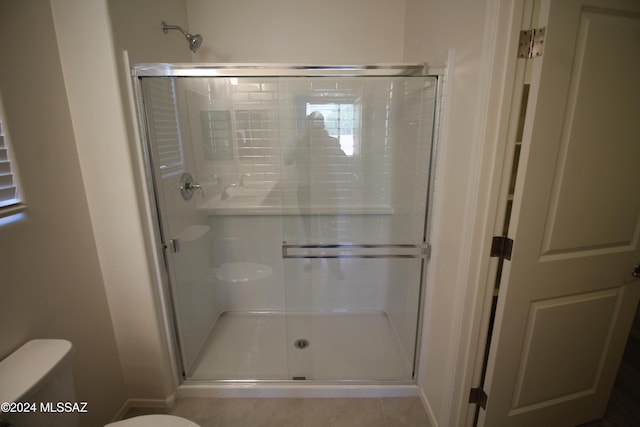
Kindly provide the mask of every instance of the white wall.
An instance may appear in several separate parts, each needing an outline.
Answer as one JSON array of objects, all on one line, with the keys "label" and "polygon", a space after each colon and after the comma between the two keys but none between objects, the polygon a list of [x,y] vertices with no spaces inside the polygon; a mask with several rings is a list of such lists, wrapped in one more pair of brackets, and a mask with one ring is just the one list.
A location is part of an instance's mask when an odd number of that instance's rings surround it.
[{"label": "white wall", "polygon": [[407,0],[405,34],[405,60],[445,60],[448,68],[436,176],[432,243],[433,250],[429,273],[421,356],[418,381],[438,426],[463,425],[460,416],[468,406],[469,381],[468,358],[475,359],[475,347],[469,343],[474,339],[468,315],[474,308],[478,282],[477,264],[483,247],[489,243],[474,240],[476,223],[484,220],[478,206],[485,202],[479,195],[485,194],[487,189],[480,175],[485,147],[485,122],[488,116],[487,103],[493,51],[497,5],[492,0],[432,0],[428,2],[417,0]]},{"label": "white wall", "polygon": [[339,64],[358,63],[397,62],[402,60],[404,37],[404,10],[405,0],[328,0],[321,2],[310,0],[272,0],[268,1],[254,0],[187,0],[189,32],[203,34],[204,44],[195,56],[195,62],[254,62],[307,63],[335,63]]},{"label": "white wall", "polygon": [[81,167],[73,125],[74,117],[69,105],[50,4],[42,1],[23,1],[19,2],[0,2],[0,51],[3,61],[0,70],[0,92],[3,100],[7,127],[21,177],[22,191],[27,203],[26,219],[0,228],[0,314],[0,360],[31,338],[59,338],[71,340],[74,347],[72,359],[78,401],[88,401],[89,412],[81,417],[82,426],[93,427],[109,422],[125,401],[126,391],[94,234]]},{"label": "white wall", "polygon": [[[66,85],[89,207],[115,332],[126,385],[127,397],[161,404],[172,395],[175,385],[173,375],[174,367],[169,354],[158,292],[158,265],[151,255],[154,248],[148,246],[149,225],[144,182],[140,179],[139,150],[136,131],[130,110],[126,85],[129,74],[123,65],[122,50],[129,49],[140,61],[175,61],[189,59],[188,55],[171,55],[173,45],[179,53],[177,41],[169,39],[160,29],[162,19],[178,19],[184,16],[184,5],[181,1],[147,2],[111,2],[108,9],[107,1],[89,2],[70,0],[53,0],[52,4]],[[110,24],[117,28],[112,39]]]}]

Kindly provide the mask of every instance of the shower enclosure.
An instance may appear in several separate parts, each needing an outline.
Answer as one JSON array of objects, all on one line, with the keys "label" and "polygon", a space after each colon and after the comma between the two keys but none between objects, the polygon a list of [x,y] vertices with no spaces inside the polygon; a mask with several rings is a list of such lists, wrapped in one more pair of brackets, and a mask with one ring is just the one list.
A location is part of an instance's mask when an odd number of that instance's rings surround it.
[{"label": "shower enclosure", "polygon": [[427,74],[425,65],[346,66],[200,65],[141,64],[133,69],[144,136],[148,178],[153,184],[159,235],[169,280],[166,290],[171,306],[179,365],[185,380],[353,382],[400,383],[413,382],[428,253],[428,215],[438,78]]}]

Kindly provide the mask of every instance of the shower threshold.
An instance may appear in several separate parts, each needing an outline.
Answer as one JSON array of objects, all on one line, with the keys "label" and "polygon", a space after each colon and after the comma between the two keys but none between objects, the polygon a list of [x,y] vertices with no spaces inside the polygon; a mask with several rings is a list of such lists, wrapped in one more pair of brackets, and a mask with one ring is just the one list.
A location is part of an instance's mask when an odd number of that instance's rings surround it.
[{"label": "shower threshold", "polygon": [[380,311],[332,312],[276,312],[230,311],[222,314],[215,323],[186,380],[269,381],[291,380],[297,383],[343,381],[367,382],[412,381],[412,368],[402,349],[399,338],[387,313]]}]

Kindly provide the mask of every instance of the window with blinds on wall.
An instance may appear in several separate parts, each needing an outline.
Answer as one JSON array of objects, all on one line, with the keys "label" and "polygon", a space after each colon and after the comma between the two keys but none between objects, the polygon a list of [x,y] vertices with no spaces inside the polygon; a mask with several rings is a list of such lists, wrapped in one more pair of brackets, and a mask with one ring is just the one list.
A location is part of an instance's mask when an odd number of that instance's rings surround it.
[{"label": "window with blinds on wall", "polygon": [[8,142],[5,135],[3,123],[0,120],[0,218],[19,212],[24,208],[19,194],[15,172],[15,164],[12,166],[9,150]]},{"label": "window with blinds on wall", "polygon": [[149,108],[149,119],[153,125],[151,128],[152,136],[156,142],[156,158],[163,177],[184,171],[184,156],[181,132],[178,116],[175,87],[175,83],[174,79],[152,79],[147,88],[152,107]]}]

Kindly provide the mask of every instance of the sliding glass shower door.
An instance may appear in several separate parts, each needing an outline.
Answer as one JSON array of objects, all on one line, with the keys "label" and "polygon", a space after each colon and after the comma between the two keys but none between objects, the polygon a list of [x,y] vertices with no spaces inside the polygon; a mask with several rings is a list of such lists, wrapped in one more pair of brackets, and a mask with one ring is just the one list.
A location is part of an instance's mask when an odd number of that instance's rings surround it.
[{"label": "sliding glass shower door", "polygon": [[287,351],[289,374],[292,379],[381,381],[412,378],[423,264],[426,249],[425,227],[434,104],[434,83],[430,78],[400,77],[350,77],[337,79],[285,80],[282,90],[290,93],[291,104],[280,108],[298,113],[294,134],[289,139],[282,168],[282,215],[285,296],[287,305]]},{"label": "sliding glass shower door", "polygon": [[303,68],[196,67],[146,67],[136,69],[142,97],[161,233],[171,283],[169,287],[184,375],[187,380],[267,380],[396,382],[413,380],[427,252],[427,228],[437,77],[425,76],[421,67]]}]

